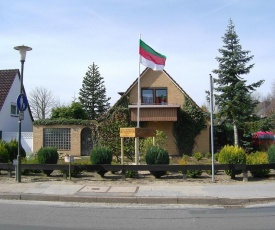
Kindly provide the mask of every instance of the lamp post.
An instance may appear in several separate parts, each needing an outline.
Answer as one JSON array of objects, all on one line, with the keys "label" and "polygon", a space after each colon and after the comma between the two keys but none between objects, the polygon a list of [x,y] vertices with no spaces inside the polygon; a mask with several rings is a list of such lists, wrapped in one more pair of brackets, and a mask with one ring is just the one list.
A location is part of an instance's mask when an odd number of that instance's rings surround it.
[{"label": "lamp post", "polygon": [[[21,181],[21,120],[23,120],[23,116],[24,112],[23,111],[19,109],[20,111],[18,122],[18,153],[17,158],[16,175],[16,179],[19,184]],[[19,51],[20,55],[21,68],[20,81],[20,95],[24,94],[23,93],[23,76],[24,64],[26,56],[26,52],[32,50],[32,48],[22,45],[23,46],[18,46],[14,47],[14,49]]]}]

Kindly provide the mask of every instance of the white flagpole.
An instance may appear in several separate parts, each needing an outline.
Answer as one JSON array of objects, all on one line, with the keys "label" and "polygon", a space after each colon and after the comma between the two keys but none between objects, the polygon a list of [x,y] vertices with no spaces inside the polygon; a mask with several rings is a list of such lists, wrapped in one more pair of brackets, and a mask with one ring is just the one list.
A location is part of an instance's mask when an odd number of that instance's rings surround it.
[{"label": "white flagpole", "polygon": [[[140,118],[140,58],[141,58],[139,54],[139,68],[138,83],[138,96],[137,100],[138,98],[137,107],[137,128],[141,127],[140,126],[139,124]],[[139,38],[139,43],[140,43],[141,35],[140,33]],[[137,46],[140,48],[140,44]]]},{"label": "white flagpole", "polygon": [[211,117],[210,115],[211,121],[211,147],[212,163],[212,182],[215,182],[214,173],[214,132],[213,115],[213,79],[211,73],[210,75],[210,113]]},{"label": "white flagpole", "polygon": [[[139,57],[139,68],[138,83],[138,87],[137,92],[138,90],[137,105],[137,128],[140,128],[140,123],[139,125],[140,121],[140,54]],[[139,163],[139,137],[135,137],[135,164],[138,165]],[[141,40],[141,33],[139,36],[139,43],[140,43],[140,38]],[[137,46],[140,47],[140,44],[139,45]]]}]

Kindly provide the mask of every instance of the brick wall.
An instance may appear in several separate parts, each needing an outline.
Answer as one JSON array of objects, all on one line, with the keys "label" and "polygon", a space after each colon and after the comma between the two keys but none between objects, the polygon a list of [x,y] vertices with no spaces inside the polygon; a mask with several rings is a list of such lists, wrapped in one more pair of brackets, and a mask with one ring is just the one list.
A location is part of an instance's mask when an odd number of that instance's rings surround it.
[{"label": "brick wall", "polygon": [[[147,74],[143,76],[140,81],[140,86],[141,88],[146,87],[167,87],[167,100],[168,104],[177,104],[181,106],[181,108],[184,103],[184,96],[183,94],[178,88],[164,72],[158,71],[154,71],[150,69],[145,73]],[[137,96],[138,85],[136,84],[132,89],[130,93],[130,104],[136,104],[137,102],[138,94]]]},{"label": "brick wall", "polygon": [[81,154],[81,132],[84,127],[85,126],[73,125],[49,125],[45,126],[41,125],[34,125],[33,128],[33,151],[36,152],[42,147],[43,147],[43,129],[46,128],[70,128],[71,130],[71,149],[69,150],[63,150],[57,151],[60,153],[67,154],[75,156],[80,156]]},{"label": "brick wall", "polygon": [[173,129],[173,122],[146,122],[146,127],[155,128],[156,130],[163,131],[167,136],[167,140],[165,146],[164,146],[167,150],[170,156],[171,155],[178,155],[177,150],[174,139],[172,131]]},{"label": "brick wall", "polygon": [[201,135],[198,135],[196,139],[195,138],[196,143],[193,149],[193,153],[195,152],[199,152],[204,153],[211,152],[210,146],[209,131],[210,133],[209,127],[210,129],[209,125],[207,128],[202,130],[200,134]]},{"label": "brick wall", "polygon": [[[153,88],[156,87],[167,87],[167,100],[168,104],[178,104],[181,108],[183,107],[185,95],[183,94],[182,90],[177,87],[171,79],[171,78],[167,76],[165,72],[159,71],[155,71],[148,69],[145,74],[140,80],[140,88],[147,87]],[[146,127],[155,128],[158,130],[164,131],[168,137],[166,146],[165,146],[168,151],[170,155],[177,155],[181,153],[178,153],[173,134],[173,122],[162,121],[160,122],[146,122]],[[201,131],[200,135],[198,135],[196,139],[196,143],[193,149],[193,152],[200,152],[204,153],[209,152],[209,127]],[[130,104],[136,104],[138,96],[138,86],[137,84],[133,86],[130,92]]]}]

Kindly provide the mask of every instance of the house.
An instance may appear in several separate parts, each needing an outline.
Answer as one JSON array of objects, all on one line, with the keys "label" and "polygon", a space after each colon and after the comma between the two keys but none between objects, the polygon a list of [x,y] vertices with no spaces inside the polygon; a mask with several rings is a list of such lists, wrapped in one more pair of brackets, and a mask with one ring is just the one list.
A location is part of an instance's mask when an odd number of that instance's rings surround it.
[{"label": "house", "polygon": [[[17,108],[17,98],[19,94],[20,90],[20,74],[18,69],[10,69],[8,70],[0,70],[0,139],[4,139],[4,140],[8,141],[12,139],[17,139],[18,134],[18,122],[19,112]],[[28,108],[24,112],[24,118],[21,122],[21,129],[22,135],[26,134],[28,136],[32,136],[33,126],[32,121],[33,123],[33,119],[29,105]],[[24,148],[24,139],[22,139],[22,146],[28,153],[29,149]],[[24,87],[23,90],[25,92]]]},{"label": "house", "polygon": [[[175,81],[166,71],[154,71],[148,68],[143,71],[140,78],[141,94],[140,119],[140,127],[145,128],[153,128],[157,130],[165,132],[167,136],[166,148],[170,155],[178,155],[183,153],[179,153],[175,140],[173,129],[174,124],[178,122],[179,118],[179,112],[184,106],[187,100],[191,101],[192,106],[201,112],[201,109]],[[60,155],[86,156],[89,155],[91,150],[98,140],[98,132],[97,128],[101,125],[99,121],[88,121],[88,123],[79,124],[63,123],[59,124],[54,120],[45,122],[34,121],[33,133],[34,137],[34,152],[37,152],[41,147],[52,146],[56,146]],[[138,79],[124,92],[121,92],[121,97],[103,118],[108,120],[109,116],[122,101],[127,98],[126,106],[123,102],[123,107],[128,106],[131,116],[131,121],[136,122],[137,116]],[[205,153],[210,151],[209,130],[209,125],[205,124],[208,121],[203,121],[204,128],[195,137],[195,143],[192,147],[192,151]],[[112,135],[110,142],[119,139],[119,130],[114,138]],[[186,129],[187,125],[186,123],[179,129]],[[187,139],[187,136],[182,136],[181,139]]]},{"label": "house", "polygon": [[[199,107],[181,87],[176,82],[165,70],[161,71],[154,71],[147,67],[140,76],[140,94],[141,100],[139,121],[141,122],[140,126],[144,128],[153,128],[157,130],[164,131],[167,136],[166,148],[170,155],[175,155],[184,154],[178,152],[178,150],[173,132],[173,124],[179,120],[179,110],[184,108],[185,100],[189,100],[197,108],[201,110]],[[128,95],[129,99],[129,108],[131,112],[131,121],[137,121],[137,111],[138,89],[138,78],[127,90],[125,93],[119,93],[122,97]],[[194,146],[191,152],[200,152],[205,153],[210,151],[209,129],[209,125],[205,124],[205,128],[196,136]],[[185,129],[184,124],[182,129]],[[185,138],[184,136],[180,138]]]},{"label": "house", "polygon": [[256,108],[257,113],[256,114],[257,116],[262,118],[267,117],[269,117],[274,114],[275,108],[274,110],[275,106],[275,101],[271,99],[272,100],[265,100],[261,102],[260,101]]}]

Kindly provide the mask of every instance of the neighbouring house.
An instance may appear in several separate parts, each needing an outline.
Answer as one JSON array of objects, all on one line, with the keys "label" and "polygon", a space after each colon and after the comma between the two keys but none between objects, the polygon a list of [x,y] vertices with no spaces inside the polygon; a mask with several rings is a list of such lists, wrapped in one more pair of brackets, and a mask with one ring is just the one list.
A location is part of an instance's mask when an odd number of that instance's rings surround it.
[{"label": "neighbouring house", "polygon": [[[7,70],[0,70],[0,138],[6,141],[10,141],[12,139],[18,139],[18,127],[19,111],[17,107],[17,98],[20,92],[20,74],[18,69],[11,69]],[[32,143],[33,119],[29,105],[28,108],[24,112],[24,118],[21,122],[22,141],[22,145],[26,152],[32,151]],[[24,87],[23,88],[23,91],[26,95]]]},{"label": "neighbouring house", "polygon": [[[199,110],[202,110],[166,71],[154,71],[148,68],[146,68],[140,76],[140,93],[141,97],[140,114],[140,127],[147,128],[153,128],[157,130],[164,131],[168,138],[167,140],[166,147],[170,155],[180,155],[185,153],[179,153],[179,149],[176,143],[175,136],[173,131],[174,125],[179,119],[179,110],[184,109],[185,101],[189,100],[193,106]],[[210,151],[209,126],[206,119],[204,127],[201,131],[195,138],[195,143],[191,152],[199,152],[206,153]],[[136,79],[125,93],[119,92],[120,95],[129,97],[129,103],[128,107],[131,113],[131,121],[136,122],[137,120],[138,83],[138,79]],[[180,129],[186,129],[184,122]],[[181,136],[180,138],[184,139],[187,136]]]},{"label": "neighbouring house", "polygon": [[257,111],[256,115],[261,118],[269,117],[274,114],[275,108],[275,101],[273,100],[265,100],[263,101],[259,103],[258,102],[257,108],[256,106]]}]

